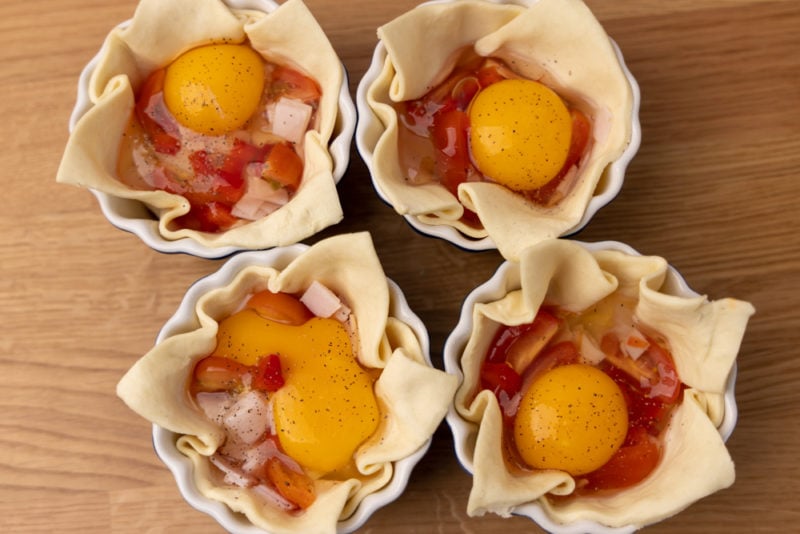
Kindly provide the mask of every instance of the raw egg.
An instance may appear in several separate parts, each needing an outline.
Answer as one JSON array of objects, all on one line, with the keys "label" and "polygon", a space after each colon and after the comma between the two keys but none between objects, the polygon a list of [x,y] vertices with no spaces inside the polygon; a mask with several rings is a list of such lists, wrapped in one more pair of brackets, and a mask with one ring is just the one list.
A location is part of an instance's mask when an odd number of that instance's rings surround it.
[{"label": "raw egg", "polygon": [[180,124],[198,133],[210,135],[220,135],[241,128],[256,111],[261,98],[265,82],[264,64],[260,55],[247,45],[219,44],[202,46],[185,52],[167,67],[164,82],[164,99],[167,107]]},{"label": "raw egg", "polygon": [[521,79],[509,79],[492,84],[478,93],[469,108],[470,128],[469,140],[472,157],[478,169],[487,177],[511,189],[518,191],[532,190],[543,186],[557,175],[565,163],[571,143],[572,123],[569,111],[563,101],[553,90],[538,82]]},{"label": "raw egg", "polygon": [[380,414],[373,388],[373,379],[356,361],[348,332],[338,320],[315,317],[298,326],[278,323],[262,317],[252,309],[246,309],[227,318],[220,323],[217,336],[218,344],[213,355],[226,356],[248,365],[254,365],[264,354],[279,354],[285,384],[271,397],[276,433],[283,450],[304,467],[322,474],[346,467],[351,461],[356,450],[377,428]]},{"label": "raw egg", "polygon": [[622,391],[609,376],[593,366],[584,364],[572,364],[557,367],[545,373],[532,384],[522,398],[514,425],[514,437],[519,454],[530,467],[538,469],[556,469],[565,471],[574,476],[591,472],[599,468],[609,461],[623,443],[628,429],[628,419],[626,403]]}]

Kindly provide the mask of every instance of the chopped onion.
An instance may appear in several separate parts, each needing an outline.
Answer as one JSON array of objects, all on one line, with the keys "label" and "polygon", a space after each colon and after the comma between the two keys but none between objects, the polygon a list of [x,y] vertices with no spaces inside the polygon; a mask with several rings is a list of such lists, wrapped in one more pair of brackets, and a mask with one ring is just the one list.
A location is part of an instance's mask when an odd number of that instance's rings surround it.
[{"label": "chopped onion", "polygon": [[648,348],[650,344],[643,334],[635,328],[632,328],[625,337],[623,342],[621,343],[621,347],[624,353],[625,353],[634,360],[637,360]]},{"label": "chopped onion", "polygon": [[247,450],[244,455],[244,462],[242,466],[242,469],[247,472],[252,472],[256,471],[264,465],[268,459],[279,454],[279,451],[275,443],[272,439],[267,439],[258,445]]},{"label": "chopped onion", "polygon": [[251,390],[245,394],[240,396],[224,418],[224,424],[235,436],[238,440],[251,445],[268,431],[271,425],[271,416],[266,395],[258,390]]},{"label": "chopped onion", "polygon": [[301,101],[283,97],[267,112],[272,126],[272,132],[293,143],[301,143],[309,124],[313,112],[313,108]]},{"label": "chopped onion", "polygon": [[215,423],[222,425],[225,415],[234,403],[233,398],[226,392],[199,392],[196,396],[196,400],[198,407],[202,410],[206,417]]},{"label": "chopped onion", "polygon": [[232,214],[237,217],[248,220],[258,220],[278,209],[289,201],[289,194],[285,187],[275,187],[271,184],[259,176],[254,176],[247,174],[247,187],[245,193],[237,203],[232,207]]},{"label": "chopped onion", "polygon": [[581,338],[580,347],[580,352],[583,359],[590,364],[596,365],[605,359],[606,356],[596,343],[592,337],[585,333]]},{"label": "chopped onion", "polygon": [[327,318],[332,316],[339,311],[342,306],[341,300],[326,286],[315,280],[308,288],[301,297],[300,300],[315,316]]},{"label": "chopped onion", "polygon": [[228,461],[222,456],[218,454],[215,454],[209,457],[209,461],[217,468],[224,473],[224,482],[227,484],[234,485],[240,487],[252,487],[257,483],[257,479],[238,470],[232,463]]}]

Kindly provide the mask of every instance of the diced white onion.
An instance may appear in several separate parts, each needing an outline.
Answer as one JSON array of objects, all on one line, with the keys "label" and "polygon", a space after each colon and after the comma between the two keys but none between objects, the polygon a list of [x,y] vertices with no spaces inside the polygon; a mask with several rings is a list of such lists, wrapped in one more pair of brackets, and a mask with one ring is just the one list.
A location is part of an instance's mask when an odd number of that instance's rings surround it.
[{"label": "diced white onion", "polygon": [[275,443],[272,439],[267,439],[258,445],[249,449],[244,455],[244,462],[242,466],[242,469],[247,472],[252,472],[256,471],[264,465],[268,459],[279,454],[279,451]]},{"label": "diced white onion", "polygon": [[649,342],[642,333],[635,328],[632,328],[628,333],[621,345],[623,352],[636,361],[649,347]]},{"label": "diced white onion", "polygon": [[605,355],[603,352],[595,342],[593,338],[587,334],[585,334],[581,337],[580,350],[582,358],[588,363],[596,365],[605,359]]},{"label": "diced white onion", "polygon": [[224,473],[224,482],[227,484],[234,485],[240,487],[249,487],[253,486],[257,483],[257,479],[240,471],[223,457],[220,455],[216,454],[209,457],[210,462]]},{"label": "diced white onion", "polygon": [[301,101],[287,98],[279,98],[273,109],[268,110],[268,114],[272,127],[272,132],[277,135],[293,143],[301,143],[309,124],[311,116],[313,112],[313,108]]},{"label": "diced white onion", "polygon": [[222,425],[226,413],[234,403],[234,399],[226,392],[201,392],[196,395],[196,402],[207,418],[217,424]]},{"label": "diced white onion", "polygon": [[333,315],[333,318],[341,322],[346,323],[350,317],[351,309],[342,302],[339,308]]},{"label": "diced white onion", "polygon": [[240,396],[224,418],[224,424],[235,436],[238,440],[251,445],[269,429],[271,422],[271,415],[268,405],[268,401],[265,394],[257,390],[251,390],[247,393]]},{"label": "diced white onion", "polygon": [[341,308],[342,304],[341,300],[326,286],[315,280],[308,288],[300,298],[301,302],[316,316],[326,318],[333,316]]},{"label": "diced white onion", "polygon": [[247,175],[247,187],[245,193],[242,197],[232,208],[232,214],[237,217],[248,220],[258,220],[278,209],[289,201],[289,194],[285,187],[275,187],[271,184],[259,176],[255,176]]}]

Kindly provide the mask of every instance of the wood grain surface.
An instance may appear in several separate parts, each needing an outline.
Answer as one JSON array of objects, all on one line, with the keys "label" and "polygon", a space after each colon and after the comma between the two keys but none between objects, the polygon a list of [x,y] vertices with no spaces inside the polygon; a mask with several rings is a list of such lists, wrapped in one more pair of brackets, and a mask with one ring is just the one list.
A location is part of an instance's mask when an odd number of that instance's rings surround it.
[{"label": "wood grain surface", "polygon": [[[115,384],[128,367],[151,347],[156,335],[193,281],[220,268],[221,261],[158,253],[106,221],[89,191],[55,184],[55,173],[68,135],[67,123],[75,98],[78,73],[99,47],[110,28],[133,15],[135,0],[4,0],[0,5],[0,172],[5,190],[0,218],[0,308],[3,327],[0,354],[0,532],[161,533],[221,533],[216,521],[185,504],[170,473],[152,451],[150,424],[129,411],[115,395]],[[800,4],[795,0],[586,0],[621,49],[642,90],[642,147],[630,166],[622,193],[575,238],[586,241],[619,240],[646,254],[661,255],[682,272],[692,288],[713,298],[730,296],[752,302],[758,310],[749,325],[738,359],[738,425],[728,445],[737,466],[737,483],[645,532],[725,533],[786,532],[800,530],[798,443],[800,439],[800,313],[800,219]],[[455,324],[463,297],[492,274],[502,260],[496,252],[468,253],[440,240],[418,234],[375,195],[366,168],[353,146],[351,164],[339,187],[346,218],[307,242],[349,231],[371,230],[387,274],[402,287],[411,305],[429,327],[433,361],[441,367],[443,342]],[[470,480],[454,458],[449,428],[442,424],[430,451],[414,472],[404,496],[369,519],[362,533],[539,532],[527,518],[467,517],[465,511]],[[368,65],[376,40],[375,29],[415,5],[412,0],[306,0],[349,70],[352,93]]]}]

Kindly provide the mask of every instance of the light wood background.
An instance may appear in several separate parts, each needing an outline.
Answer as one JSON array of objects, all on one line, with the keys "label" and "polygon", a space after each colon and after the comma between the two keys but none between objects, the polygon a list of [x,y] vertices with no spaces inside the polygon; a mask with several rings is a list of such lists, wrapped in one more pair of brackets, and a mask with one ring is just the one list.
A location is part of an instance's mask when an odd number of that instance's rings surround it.
[{"label": "light wood background", "polygon": [[[55,183],[54,176],[67,136],[67,121],[75,99],[77,76],[112,26],[132,16],[135,0],[4,0],[0,5],[0,173],[2,186],[0,284],[0,532],[161,533],[210,533],[223,531],[212,519],[184,503],[172,478],[151,449],[150,424],[131,413],[114,395],[115,384],[127,368],[150,348],[161,325],[174,311],[190,283],[218,268],[222,262],[153,252],[136,238],[109,225],[89,192]],[[623,192],[576,237],[584,241],[621,240],[644,253],[664,256],[683,273],[692,288],[713,298],[730,296],[751,301],[757,309],[740,350],[737,392],[740,416],[729,446],[738,468],[735,486],[699,502],[676,517],[644,530],[651,533],[784,532],[800,530],[798,443],[800,439],[800,326],[798,278],[800,271],[800,2],[744,0],[587,0],[622,51],[642,90],[642,146],[630,167]],[[419,235],[374,194],[366,168],[353,147],[351,166],[339,186],[346,220],[313,239],[349,231],[371,230],[388,275],[402,286],[413,308],[430,327],[433,361],[441,366],[441,350],[466,293],[490,276],[502,260],[496,252],[468,253],[440,240]],[[465,510],[470,480],[454,459],[449,429],[443,425],[401,499],[375,514],[362,532],[537,532],[537,526],[526,518],[467,518]],[[349,70],[352,93],[370,61],[376,28],[415,5],[413,0],[307,0]]]}]

